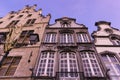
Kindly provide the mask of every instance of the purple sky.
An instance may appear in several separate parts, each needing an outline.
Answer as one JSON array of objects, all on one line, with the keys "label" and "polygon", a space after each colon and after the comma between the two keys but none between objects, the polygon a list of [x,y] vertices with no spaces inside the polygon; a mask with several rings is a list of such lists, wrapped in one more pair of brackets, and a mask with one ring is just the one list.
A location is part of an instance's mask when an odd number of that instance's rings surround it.
[{"label": "purple sky", "polygon": [[96,30],[96,26],[95,28],[94,24],[97,20],[98,21],[102,20],[111,22],[111,26],[116,28],[120,29],[120,0],[1,0],[0,5],[0,15],[1,17],[5,16],[8,12],[13,11],[17,11],[24,7],[26,5],[32,5],[37,4],[37,9],[42,8],[43,12],[42,14],[44,15],[48,15],[46,14],[51,13],[52,16],[51,21],[50,23],[53,24],[55,19],[67,16],[67,17],[76,18],[77,22],[85,25],[88,27],[90,32],[93,32],[91,31]]}]

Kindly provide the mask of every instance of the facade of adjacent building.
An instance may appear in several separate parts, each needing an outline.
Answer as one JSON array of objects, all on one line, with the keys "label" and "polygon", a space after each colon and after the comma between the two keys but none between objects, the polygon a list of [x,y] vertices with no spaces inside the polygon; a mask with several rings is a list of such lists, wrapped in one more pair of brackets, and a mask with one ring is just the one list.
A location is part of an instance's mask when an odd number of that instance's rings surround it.
[{"label": "facade of adjacent building", "polygon": [[0,19],[0,80],[120,80],[120,32],[119,30],[112,27],[110,22],[102,21],[96,22],[95,25],[98,26],[98,30],[93,32],[92,35],[93,39],[92,40],[91,35],[88,31],[88,28],[83,24],[76,23],[76,19],[68,17],[64,17],[56,19],[54,24],[50,24],[49,25],[51,17],[49,13],[47,16],[42,15],[42,9],[36,10],[36,5],[31,6],[27,5],[24,8],[18,11],[12,11],[5,16],[1,18]]},{"label": "facade of adjacent building", "polygon": [[98,21],[100,22],[96,22],[95,24],[98,28],[98,30],[94,32],[93,32],[92,36],[93,36],[96,49],[101,58],[102,62],[104,63],[105,67],[107,67],[109,78],[111,80],[120,80],[120,30],[116,29],[112,27],[111,28],[111,24],[110,22],[102,21]]},{"label": "facade of adjacent building", "polygon": [[[36,5],[30,6],[26,5],[24,8],[18,11],[12,11],[9,13],[4,17],[0,18],[0,59],[2,60],[4,56],[5,58],[2,63],[0,70],[0,80],[31,80],[31,78],[32,70],[36,62],[36,60],[38,56],[39,49],[41,42],[42,37],[44,30],[50,19],[50,15],[44,16],[41,14],[42,10],[41,9],[37,10],[35,9],[36,7]],[[6,58],[5,55],[8,51],[9,53]]]}]

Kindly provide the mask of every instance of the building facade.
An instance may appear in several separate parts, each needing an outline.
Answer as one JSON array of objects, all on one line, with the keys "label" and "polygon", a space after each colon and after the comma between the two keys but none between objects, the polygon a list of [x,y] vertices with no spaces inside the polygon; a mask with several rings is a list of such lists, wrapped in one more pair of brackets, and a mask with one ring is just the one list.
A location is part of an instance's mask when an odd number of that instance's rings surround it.
[{"label": "building facade", "polygon": [[93,36],[96,49],[101,58],[102,62],[103,62],[105,67],[107,68],[109,77],[110,80],[120,80],[120,30],[116,29],[112,27],[111,28],[111,24],[110,22],[102,21],[98,21],[100,22],[96,22],[95,24],[98,28],[98,30],[92,33],[92,37]]},{"label": "building facade", "polygon": [[9,13],[4,17],[0,18],[0,60],[1,58],[0,63],[0,80],[31,80],[32,71],[37,59],[40,45],[44,30],[45,30],[46,25],[48,25],[50,19],[50,15],[44,16],[41,14],[42,10],[41,9],[37,10],[35,9],[37,5],[33,5],[33,6],[26,5],[24,8],[18,11],[12,11]]},{"label": "building facade", "polygon": [[106,68],[104,68],[99,56],[96,51],[94,44],[91,40],[90,35],[88,31],[88,29],[85,25],[76,23],[76,19],[72,18],[64,17],[62,18],[56,19],[54,24],[50,25],[47,26],[44,32],[41,45],[40,48],[39,57],[37,61],[37,63],[34,69],[33,76],[34,79],[37,80],[43,80],[41,79],[50,80],[107,80],[106,76]]}]

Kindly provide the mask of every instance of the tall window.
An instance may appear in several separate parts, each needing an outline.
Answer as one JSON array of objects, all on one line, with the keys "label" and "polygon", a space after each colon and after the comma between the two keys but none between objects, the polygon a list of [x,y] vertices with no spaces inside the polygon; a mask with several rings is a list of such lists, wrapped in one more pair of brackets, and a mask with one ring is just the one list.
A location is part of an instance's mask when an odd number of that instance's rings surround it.
[{"label": "tall window", "polygon": [[[78,74],[75,73],[66,73],[66,72],[78,72],[78,65],[77,65],[77,59],[76,59],[76,56],[75,53],[72,52],[63,52],[60,54],[60,67],[59,70],[60,72],[64,72],[60,76],[62,77],[78,77]],[[64,73],[65,72],[65,73]]]},{"label": "tall window", "polygon": [[28,19],[26,23],[24,24],[27,25],[31,25],[35,23],[36,19]]},{"label": "tall window", "polygon": [[77,42],[81,42],[79,43],[84,42],[82,43],[86,42],[90,42],[89,38],[87,34],[88,33],[77,33]]},{"label": "tall window", "polygon": [[45,42],[48,43],[55,43],[56,41],[56,33],[47,33],[45,36]]},{"label": "tall window", "polygon": [[80,53],[82,60],[84,72],[84,75],[87,77],[98,76],[98,77],[102,76],[102,73],[99,65],[95,55],[94,52],[82,52]]},{"label": "tall window", "polygon": [[102,56],[103,62],[104,60],[105,65],[109,70],[110,68],[109,74],[112,80],[120,80],[120,64],[118,60],[115,55],[105,54],[103,54]]},{"label": "tall window", "polygon": [[42,52],[40,58],[40,59],[37,70],[36,75],[37,76],[45,76],[43,75],[50,76],[54,76],[54,71],[55,67],[54,69],[55,63],[55,56],[54,52]]},{"label": "tall window", "polygon": [[21,57],[7,57],[3,62],[3,63],[0,69],[0,76],[13,76],[16,70],[19,63],[21,59]]},{"label": "tall window", "polygon": [[60,34],[60,43],[73,43],[74,42],[73,35],[74,34],[68,33],[64,33]]},{"label": "tall window", "polygon": [[12,27],[16,25],[19,21],[20,20],[13,20],[13,21],[9,23],[7,27]]}]

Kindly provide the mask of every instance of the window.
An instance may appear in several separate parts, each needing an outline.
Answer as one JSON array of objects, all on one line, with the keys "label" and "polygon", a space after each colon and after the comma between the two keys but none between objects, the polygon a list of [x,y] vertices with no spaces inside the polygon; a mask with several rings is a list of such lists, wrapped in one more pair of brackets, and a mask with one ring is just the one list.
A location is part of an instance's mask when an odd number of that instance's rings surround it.
[{"label": "window", "polygon": [[119,39],[116,37],[111,37],[111,39],[113,43],[113,45],[120,45],[120,39]]},{"label": "window", "polygon": [[11,19],[15,16],[10,16],[9,19]]},{"label": "window", "polygon": [[31,17],[32,15],[33,14],[28,14],[27,18],[28,17]]},{"label": "window", "polygon": [[16,25],[19,21],[20,20],[13,20],[13,21],[9,23],[7,27],[12,27]]},{"label": "window", "polygon": [[3,62],[3,63],[0,69],[0,76],[13,76],[16,70],[19,63],[21,59],[21,57],[7,57]]},{"label": "window", "polygon": [[64,33],[60,34],[60,43],[74,43],[73,34],[69,33]]},{"label": "window", "polygon": [[56,33],[47,33],[45,36],[45,42],[48,43],[55,43],[56,41]]},{"label": "window", "polygon": [[120,80],[120,64],[118,60],[115,55],[111,54],[113,55],[109,54],[103,54],[102,56],[103,62],[104,60],[105,65],[109,70],[110,68],[109,74],[112,80]]},{"label": "window", "polygon": [[77,42],[83,43],[82,42],[84,43],[87,42],[90,42],[89,38],[87,34],[88,33],[77,33]]},{"label": "window", "polygon": [[24,45],[28,45],[30,42],[30,34],[33,34],[34,31],[32,30],[28,30],[26,31],[22,31],[22,32],[17,42],[16,47],[19,47]]},{"label": "window", "polygon": [[23,15],[19,15],[18,18],[24,17],[23,16]]},{"label": "window", "polygon": [[40,59],[37,70],[36,75],[37,76],[45,76],[43,75],[50,76],[54,76],[54,71],[55,67],[54,69],[55,61],[55,56],[54,52],[50,51],[44,51],[46,52],[42,52],[40,58]]},{"label": "window", "polygon": [[3,43],[3,45],[6,39],[6,35],[7,37],[8,32],[0,32],[0,44]]},{"label": "window", "polygon": [[102,75],[102,73],[99,65],[94,52],[81,52],[80,55],[82,59],[83,67],[84,71],[84,75],[87,77],[98,76],[96,77],[101,77]]},{"label": "window", "polygon": [[[60,55],[60,63],[59,61],[60,65],[59,68],[60,66],[59,71],[61,72],[65,72],[60,75],[62,77],[78,77],[78,74],[75,72],[78,72],[78,67],[77,63],[78,65],[75,53],[71,52],[62,52]],[[67,74],[67,72],[68,72],[68,73]],[[71,72],[71,73],[70,74],[70,72]],[[75,73],[72,73],[73,72]]]},{"label": "window", "polygon": [[0,24],[4,23],[2,22],[4,21],[0,21]]},{"label": "window", "polygon": [[26,23],[24,24],[28,25],[31,25],[35,23],[36,19],[28,19]]}]

